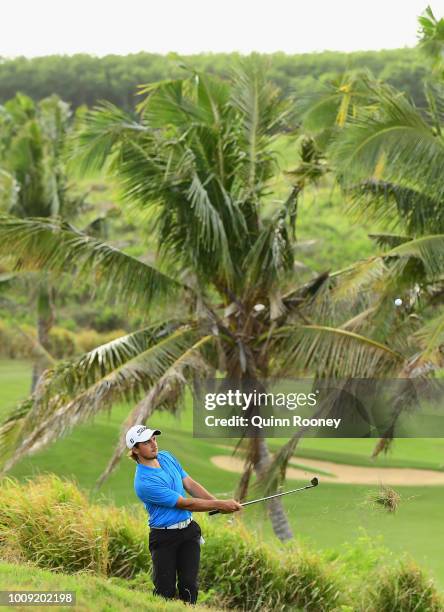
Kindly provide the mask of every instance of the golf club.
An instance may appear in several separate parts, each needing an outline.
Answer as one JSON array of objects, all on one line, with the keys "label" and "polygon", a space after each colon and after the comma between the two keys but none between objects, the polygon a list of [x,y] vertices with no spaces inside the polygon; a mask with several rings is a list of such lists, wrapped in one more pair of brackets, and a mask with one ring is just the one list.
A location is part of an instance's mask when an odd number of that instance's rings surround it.
[{"label": "golf club", "polygon": [[[310,480],[311,484],[303,487],[285,492],[279,493],[258,499],[242,503],[241,506],[247,506],[256,503],[262,502],[273,498],[282,496],[290,494],[312,488],[316,487],[319,483],[319,479],[315,477]],[[212,510],[207,514],[212,515],[220,513],[220,510]]]}]

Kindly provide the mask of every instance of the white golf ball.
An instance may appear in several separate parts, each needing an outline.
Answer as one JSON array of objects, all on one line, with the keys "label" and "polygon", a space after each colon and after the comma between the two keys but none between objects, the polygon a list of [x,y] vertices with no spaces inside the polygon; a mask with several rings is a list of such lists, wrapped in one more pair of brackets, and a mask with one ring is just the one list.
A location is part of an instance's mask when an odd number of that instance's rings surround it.
[{"label": "white golf ball", "polygon": [[398,298],[396,298],[394,302],[396,306],[401,306],[403,302],[402,299]]},{"label": "white golf ball", "polygon": [[257,303],[259,304],[254,305],[254,307],[253,307],[256,312],[260,312],[264,310],[266,308],[264,304],[263,304]]}]

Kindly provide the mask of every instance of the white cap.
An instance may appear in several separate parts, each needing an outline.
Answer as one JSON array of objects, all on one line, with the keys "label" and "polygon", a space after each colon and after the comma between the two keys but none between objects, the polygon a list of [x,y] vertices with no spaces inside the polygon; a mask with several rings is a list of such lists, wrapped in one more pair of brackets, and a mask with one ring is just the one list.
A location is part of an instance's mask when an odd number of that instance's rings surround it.
[{"label": "white cap", "polygon": [[126,435],[126,444],[129,449],[132,449],[135,444],[139,442],[143,442],[148,440],[154,435],[161,434],[161,431],[156,429],[154,430],[150,429],[143,425],[138,424],[131,427],[128,431]]}]

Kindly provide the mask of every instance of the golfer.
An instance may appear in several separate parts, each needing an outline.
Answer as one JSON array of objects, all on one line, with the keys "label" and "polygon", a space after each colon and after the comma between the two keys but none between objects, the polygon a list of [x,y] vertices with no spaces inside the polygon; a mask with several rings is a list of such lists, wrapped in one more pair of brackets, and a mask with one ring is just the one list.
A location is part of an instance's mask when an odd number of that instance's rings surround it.
[{"label": "golfer", "polygon": [[[168,598],[174,598],[176,594],[176,578],[177,576],[179,598],[185,602],[192,604],[196,603],[198,592],[198,573],[200,557],[201,531],[200,526],[192,518],[191,511],[202,512],[216,509],[223,513],[230,513],[243,509],[236,500],[218,500],[186,473],[177,459],[168,451],[159,451],[156,438],[161,433],[158,429],[153,430],[141,425],[135,425],[126,433],[126,443],[130,451],[129,456],[137,462],[134,483],[135,492],[144,504],[149,516],[149,547],[153,564],[153,576],[154,588],[153,593]],[[186,499],[185,490],[193,497]]]}]

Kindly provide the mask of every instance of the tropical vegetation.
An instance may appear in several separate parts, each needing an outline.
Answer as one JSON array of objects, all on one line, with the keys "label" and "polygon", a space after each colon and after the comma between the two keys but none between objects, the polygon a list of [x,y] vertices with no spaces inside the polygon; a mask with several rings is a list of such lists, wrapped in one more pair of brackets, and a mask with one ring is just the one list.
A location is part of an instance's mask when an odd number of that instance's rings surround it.
[{"label": "tropical vegetation", "polygon": [[[134,207],[147,234],[151,233],[159,252],[155,262],[142,261],[80,231],[61,219],[2,217],[0,224],[0,252],[10,257],[16,268],[91,276],[104,293],[136,310],[153,312],[160,303],[165,318],[99,347],[71,362],[64,362],[46,371],[33,395],[9,416],[1,429],[3,469],[8,469],[23,456],[38,449],[103,408],[123,399],[136,403],[121,429],[148,418],[156,408],[175,409],[187,386],[218,371],[241,384],[261,384],[266,378],[300,373],[341,378],[397,376],[409,379],[442,369],[442,314],[438,308],[442,296],[443,240],[441,221],[443,151],[441,82],[438,75],[426,85],[427,111],[422,109],[402,93],[359,72],[345,75],[315,93],[306,106],[299,106],[267,79],[260,61],[253,56],[227,80],[187,68],[183,77],[147,85],[135,112],[127,112],[107,102],[86,113],[73,145],[72,156],[81,172],[105,170],[118,179],[126,206]],[[307,186],[330,174],[355,212],[393,230],[375,235],[382,252],[343,270],[319,274],[306,283],[298,276],[295,259],[299,197]],[[253,472],[272,488],[277,485],[300,438],[299,433],[271,459],[265,439],[251,438],[237,497],[244,500]],[[289,191],[282,201],[270,203],[270,183],[280,170],[274,144],[283,132],[294,138],[295,166],[286,176]],[[270,515],[276,534],[283,540],[292,535],[280,502],[272,501]],[[430,13],[424,22],[423,45],[440,38],[439,24]],[[99,482],[110,474],[125,451],[123,436]],[[389,430],[375,451],[386,449],[393,433]],[[403,307],[395,310],[393,300],[402,295]]]}]

